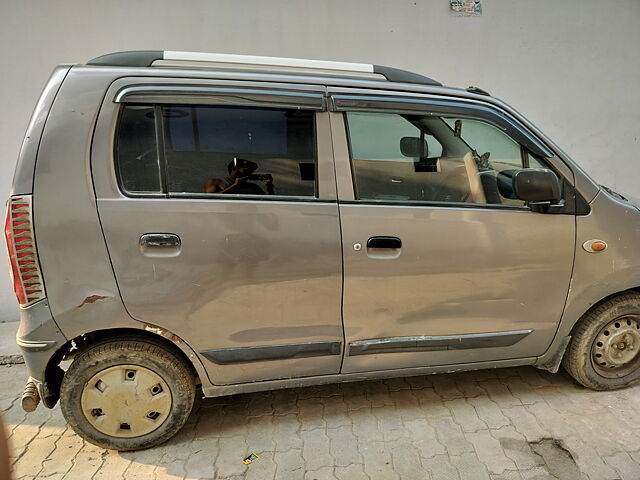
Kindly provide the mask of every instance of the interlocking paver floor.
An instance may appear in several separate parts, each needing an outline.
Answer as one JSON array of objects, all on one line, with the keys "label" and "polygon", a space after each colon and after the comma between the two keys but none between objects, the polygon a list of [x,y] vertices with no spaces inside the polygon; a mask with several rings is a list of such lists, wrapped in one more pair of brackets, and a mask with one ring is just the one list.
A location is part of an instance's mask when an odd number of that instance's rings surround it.
[{"label": "interlocking paver floor", "polygon": [[[26,414],[20,409],[18,398],[27,375],[24,365],[0,366],[0,408],[11,433],[16,479],[67,479],[318,479],[358,480],[429,479],[563,479],[640,479],[640,385],[616,392],[594,392],[575,385],[565,374],[552,375],[529,367],[416,377],[276,391],[204,400],[198,405],[184,429],[166,444],[146,451],[122,453],[106,451],[84,442],[67,427],[58,408]],[[246,466],[241,460],[253,451],[261,457]]]}]

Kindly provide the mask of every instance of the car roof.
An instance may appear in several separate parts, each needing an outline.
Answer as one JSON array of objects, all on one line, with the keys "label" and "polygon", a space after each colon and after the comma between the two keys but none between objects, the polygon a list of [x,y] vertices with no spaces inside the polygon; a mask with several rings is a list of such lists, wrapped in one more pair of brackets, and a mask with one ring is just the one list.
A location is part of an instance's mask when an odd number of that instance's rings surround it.
[{"label": "car roof", "polygon": [[408,83],[433,86],[442,86],[442,83],[425,76],[396,68],[371,64],[292,58],[245,55],[193,52],[153,50],[127,51],[111,53],[97,57],[87,62],[87,65],[118,66],[129,67],[151,67],[158,61],[169,62],[179,62],[196,63],[200,67],[212,66],[222,64],[254,66],[269,66],[271,71],[276,71],[280,68],[297,68],[337,72],[337,76],[351,73],[370,74],[377,74],[389,82]]}]

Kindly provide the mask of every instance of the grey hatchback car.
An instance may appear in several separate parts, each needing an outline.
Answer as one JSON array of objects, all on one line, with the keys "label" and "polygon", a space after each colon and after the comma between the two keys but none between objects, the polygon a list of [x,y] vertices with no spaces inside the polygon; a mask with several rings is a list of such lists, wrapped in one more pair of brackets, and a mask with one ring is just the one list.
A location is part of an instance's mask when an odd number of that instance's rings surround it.
[{"label": "grey hatchback car", "polygon": [[640,378],[640,211],[624,197],[599,185],[521,114],[479,88],[456,89],[408,71],[368,64],[169,51],[138,51],[108,54],[81,65],[56,67],[41,96],[23,142],[7,207],[5,234],[21,319],[17,337],[30,373],[21,402],[26,411],[58,402],[69,425],[87,441],[106,448],[129,450],[154,446],[173,436],[185,423],[199,391],[206,397],[308,385],[530,364],[556,373],[561,364],[581,385],[600,390],[621,388]]}]

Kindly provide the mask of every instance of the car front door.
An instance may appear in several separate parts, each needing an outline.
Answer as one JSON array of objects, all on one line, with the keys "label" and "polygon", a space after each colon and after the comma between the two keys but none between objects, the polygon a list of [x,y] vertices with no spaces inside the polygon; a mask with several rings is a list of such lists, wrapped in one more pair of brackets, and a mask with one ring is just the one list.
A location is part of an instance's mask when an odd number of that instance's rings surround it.
[{"label": "car front door", "polygon": [[[344,373],[485,362],[531,357],[544,353],[554,336],[568,292],[573,261],[575,220],[571,208],[556,208],[555,213],[536,212],[514,196],[510,177],[517,168],[550,167],[548,150],[497,110],[460,101],[446,103],[426,98],[351,95],[344,93],[332,96],[337,113],[331,113],[343,244],[344,272],[343,314],[347,347],[342,369]],[[571,182],[564,180],[565,195],[571,194]],[[568,173],[566,168],[556,165],[557,172]]]},{"label": "car front door", "polygon": [[170,79],[121,79],[113,86],[103,106],[93,147],[92,165],[99,213],[122,299],[130,315],[152,329],[166,329],[190,345],[201,359],[214,385],[337,373],[341,365],[343,340],[341,315],[342,267],[340,232],[328,114],[324,110],[324,90],[320,87],[261,85],[260,90],[244,85],[197,80],[180,82]]}]

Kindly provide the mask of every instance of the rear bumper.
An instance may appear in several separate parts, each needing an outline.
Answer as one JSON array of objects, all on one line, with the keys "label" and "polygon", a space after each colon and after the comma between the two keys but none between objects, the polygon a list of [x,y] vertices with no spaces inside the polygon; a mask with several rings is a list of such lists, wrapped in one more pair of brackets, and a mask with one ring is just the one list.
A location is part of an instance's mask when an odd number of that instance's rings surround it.
[{"label": "rear bumper", "polygon": [[46,406],[51,407],[46,400],[48,398],[46,390],[46,371],[50,360],[57,351],[68,341],[59,329],[52,316],[46,298],[30,306],[21,309],[20,314],[21,318],[19,328],[16,337],[16,342],[21,349],[30,378],[36,386],[40,395]]}]

